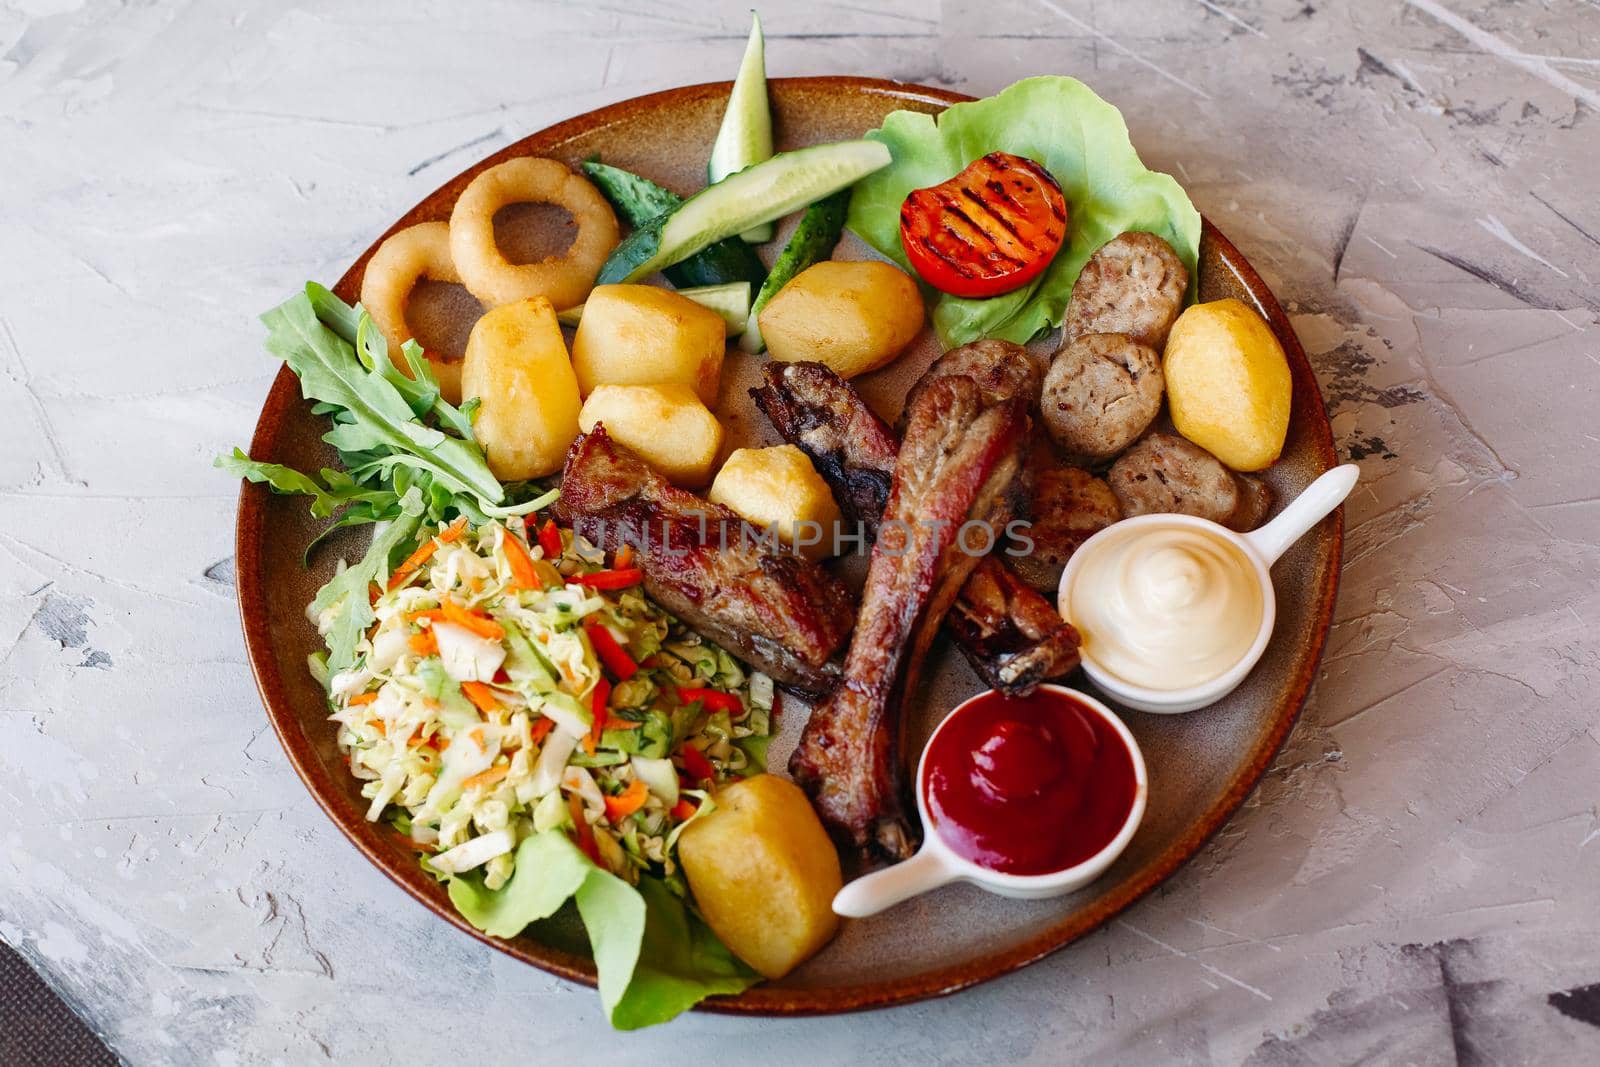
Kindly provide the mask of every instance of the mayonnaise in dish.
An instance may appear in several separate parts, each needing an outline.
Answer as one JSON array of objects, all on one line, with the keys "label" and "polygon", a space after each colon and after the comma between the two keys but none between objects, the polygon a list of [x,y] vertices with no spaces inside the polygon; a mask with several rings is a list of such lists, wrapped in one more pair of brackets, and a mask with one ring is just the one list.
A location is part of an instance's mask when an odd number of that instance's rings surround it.
[{"label": "mayonnaise in dish", "polygon": [[1260,632],[1265,606],[1258,572],[1239,547],[1203,529],[1180,525],[1158,526],[1134,525],[1118,536],[1109,532],[1085,548],[1092,554],[1079,562],[1071,594],[1071,621],[1082,632],[1084,656],[1131,685],[1158,690],[1180,690],[1209,683],[1243,660]]}]

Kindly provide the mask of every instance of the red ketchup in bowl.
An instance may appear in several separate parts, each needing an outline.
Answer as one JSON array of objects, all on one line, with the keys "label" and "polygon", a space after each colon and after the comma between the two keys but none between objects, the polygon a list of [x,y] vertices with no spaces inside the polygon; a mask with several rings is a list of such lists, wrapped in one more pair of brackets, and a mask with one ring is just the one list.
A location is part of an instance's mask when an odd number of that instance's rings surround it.
[{"label": "red ketchup in bowl", "polygon": [[991,692],[967,704],[936,732],[925,755],[924,803],[938,834],[954,853],[989,870],[1016,875],[1039,875],[1064,870],[1096,855],[1118,835],[1134,806],[1137,786],[1133,760],[1126,743],[1100,713],[1065,694],[1042,688],[1024,699]]}]

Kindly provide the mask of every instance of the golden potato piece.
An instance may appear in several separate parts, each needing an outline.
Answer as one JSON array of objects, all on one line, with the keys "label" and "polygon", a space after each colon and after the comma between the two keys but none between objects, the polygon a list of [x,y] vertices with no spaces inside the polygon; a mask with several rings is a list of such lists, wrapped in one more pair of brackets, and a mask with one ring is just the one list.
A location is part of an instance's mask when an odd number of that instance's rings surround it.
[{"label": "golden potato piece", "polygon": [[715,794],[716,810],[686,828],[679,839],[678,854],[700,910],[717,936],[740,958],[767,978],[780,978],[818,951],[834,934],[839,923],[830,906],[843,881],[837,853],[803,792],[789,781],[764,773],[724,788]]},{"label": "golden potato piece", "polygon": [[587,433],[597,424],[603,424],[611,437],[634,452],[678,486],[698,489],[709,481],[723,441],[723,426],[689,386],[680,384],[659,385],[599,385],[592,391],[578,415],[580,430]]},{"label": "golden potato piece", "polygon": [[722,367],[726,351],[726,323],[718,313],[668,289],[651,285],[601,285],[589,293],[573,344],[573,362],[581,392],[586,398],[597,386],[679,384],[691,387],[708,407],[717,403]]},{"label": "golden potato piece", "polygon": [[1162,361],[1171,417],[1176,430],[1236,471],[1258,471],[1277,461],[1286,439],[1292,402],[1292,381],[1285,354],[1272,330],[1259,314],[1235,298],[1229,298],[1188,307],[1172,327]]},{"label": "golden potato piece", "polygon": [[541,297],[501,305],[484,314],[471,330],[461,374],[461,395],[479,398],[481,404],[473,428],[493,473],[503,481],[540,477],[560,471],[568,447],[577,436],[580,399],[576,380],[552,304]]},{"label": "golden potato piece", "polygon": [[879,368],[893,361],[918,336],[924,321],[924,305],[916,283],[903,270],[882,261],[824,261],[807,268],[782,288],[758,315],[759,328],[772,358],[782,361],[817,360],[847,379]]},{"label": "golden potato piece", "polygon": [[774,530],[781,542],[814,562],[831,553],[841,512],[826,481],[817,473],[807,455],[795,446],[786,444],[778,447],[737,449],[730,455],[718,473],[709,493],[710,500],[730,508],[749,523]]}]

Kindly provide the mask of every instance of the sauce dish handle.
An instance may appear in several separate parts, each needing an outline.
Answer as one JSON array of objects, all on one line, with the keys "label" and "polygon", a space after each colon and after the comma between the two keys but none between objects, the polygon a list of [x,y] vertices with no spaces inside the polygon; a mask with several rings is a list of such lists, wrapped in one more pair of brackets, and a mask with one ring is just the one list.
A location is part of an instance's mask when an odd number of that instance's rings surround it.
[{"label": "sauce dish handle", "polygon": [[1270,566],[1294,543],[1343,502],[1358,481],[1359,469],[1355,464],[1347,463],[1329,470],[1319,477],[1266,526],[1242,536]]},{"label": "sauce dish handle", "polygon": [[834,897],[832,908],[836,914],[849,918],[862,918],[875,914],[907,899],[956,880],[960,876],[954,864],[925,844],[911,859],[858,878],[844,886]]}]

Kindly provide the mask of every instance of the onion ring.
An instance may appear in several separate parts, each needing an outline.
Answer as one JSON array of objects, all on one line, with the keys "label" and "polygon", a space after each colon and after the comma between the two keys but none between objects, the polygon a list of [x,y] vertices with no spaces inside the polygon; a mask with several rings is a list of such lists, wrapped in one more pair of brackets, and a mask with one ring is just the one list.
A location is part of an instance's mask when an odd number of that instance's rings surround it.
[{"label": "onion ring", "polygon": [[[400,347],[416,335],[406,320],[406,305],[417,283],[424,278],[441,283],[462,284],[452,260],[448,225],[443,222],[427,222],[400,230],[384,240],[367,264],[361,285],[360,300],[387,341],[390,358],[402,372],[407,372]],[[459,404],[462,359],[449,357],[424,349],[447,402]]]},{"label": "onion ring", "polygon": [[[450,219],[450,252],[467,288],[488,308],[527,298],[546,297],[558,311],[584,302],[608,254],[619,241],[619,227],[611,207],[592,184],[557,160],[526,157],[509,160],[480,173],[459,196]],[[579,227],[571,246],[561,255],[526,264],[508,263],[496,243],[493,222],[496,212],[511,203],[554,203],[570,212]]]}]

